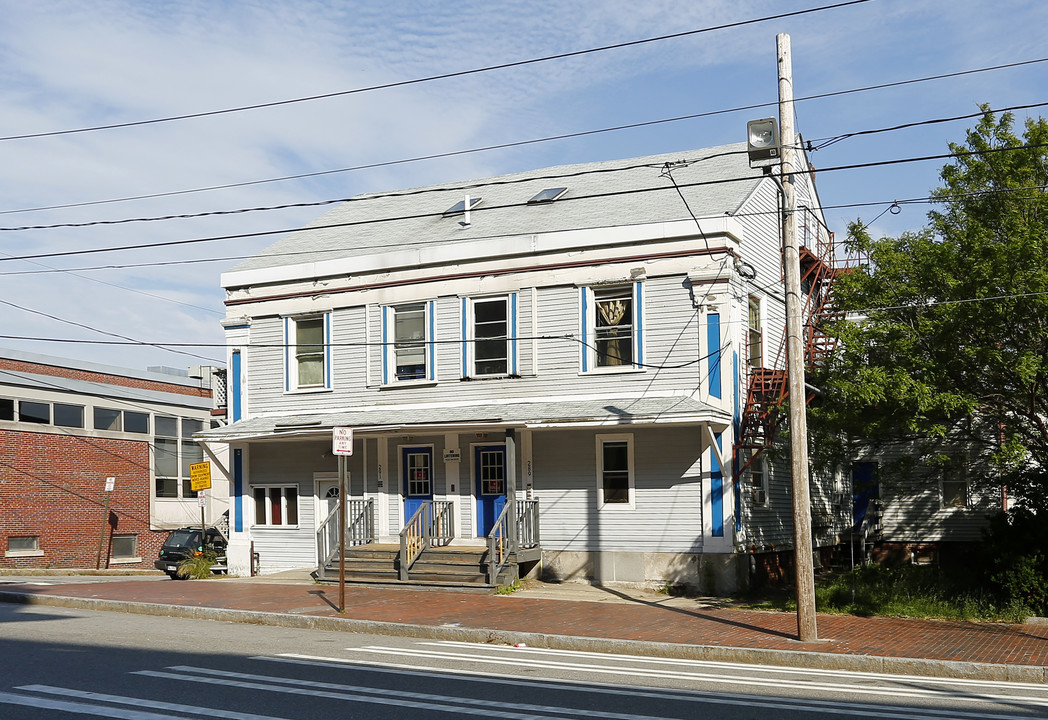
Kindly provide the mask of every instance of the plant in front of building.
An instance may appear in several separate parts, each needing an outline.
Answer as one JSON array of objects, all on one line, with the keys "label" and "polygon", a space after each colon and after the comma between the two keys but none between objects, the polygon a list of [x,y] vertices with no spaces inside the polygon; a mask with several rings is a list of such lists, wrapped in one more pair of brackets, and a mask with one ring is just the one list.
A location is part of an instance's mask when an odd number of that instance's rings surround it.
[{"label": "plant in front of building", "polygon": [[209,549],[197,551],[192,555],[179,563],[177,573],[180,578],[187,579],[205,579],[211,577],[212,573],[212,569],[217,563],[218,558],[215,552]]}]

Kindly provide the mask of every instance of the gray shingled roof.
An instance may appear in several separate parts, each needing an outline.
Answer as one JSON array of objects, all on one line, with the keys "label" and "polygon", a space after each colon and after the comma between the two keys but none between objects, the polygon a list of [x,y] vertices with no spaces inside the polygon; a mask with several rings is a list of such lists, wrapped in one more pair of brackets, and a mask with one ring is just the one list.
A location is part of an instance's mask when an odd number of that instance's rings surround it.
[{"label": "gray shingled roof", "polygon": [[231,441],[239,438],[321,433],[330,434],[331,427],[352,427],[357,429],[378,431],[410,428],[416,431],[450,425],[496,426],[501,427],[550,423],[565,424],[600,422],[612,425],[625,425],[656,422],[695,422],[704,421],[727,422],[727,415],[722,411],[686,396],[673,397],[617,398],[555,402],[523,402],[438,408],[430,410],[392,406],[323,413],[251,418],[228,426],[204,431],[194,437],[215,441]]},{"label": "gray shingled roof", "polygon": [[[443,244],[487,238],[670,221],[735,213],[760,181],[762,171],[748,167],[744,142],[705,149],[620,160],[553,167],[497,177],[358,196],[342,204],[304,228],[285,236],[261,253],[234,268],[232,272],[329,260],[429,244]],[[469,228],[461,225],[462,216],[442,217],[443,213],[468,194],[483,201],[473,211]],[[688,161],[672,170],[677,184],[710,183],[683,189],[691,210],[682,202],[671,181],[661,174],[665,164]],[[552,203],[528,206],[527,201],[543,189],[566,186],[567,192]]]}]

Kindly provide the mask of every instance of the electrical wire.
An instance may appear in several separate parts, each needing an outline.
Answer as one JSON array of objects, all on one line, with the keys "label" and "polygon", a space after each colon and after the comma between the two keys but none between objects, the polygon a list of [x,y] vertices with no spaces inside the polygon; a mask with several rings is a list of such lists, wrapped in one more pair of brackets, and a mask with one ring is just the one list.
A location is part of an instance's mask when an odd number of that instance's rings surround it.
[{"label": "electrical wire", "polygon": [[806,15],[818,12],[866,3],[871,0],[847,0],[835,4],[767,16],[648,38],[611,44],[598,47],[555,54],[460,71],[445,73],[407,80],[390,82],[366,87],[320,94],[297,98],[240,106],[218,110],[184,114],[139,121],[133,121],[65,130],[0,136],[0,142],[6,141],[87,133],[97,131],[157,124],[296,104],[381,90],[401,87],[519,67],[631,47],[767,22]]},{"label": "electrical wire", "polygon": [[19,310],[44,317],[59,322],[71,325],[107,336],[118,338],[140,345],[149,346],[175,353],[220,364],[223,362],[187,351],[171,349],[163,344],[142,342],[128,336],[103,330],[86,324],[66,319],[40,311],[36,310],[8,301],[0,299],[0,303]]},{"label": "electrical wire", "polygon": [[[441,217],[442,213],[423,213],[314,226],[252,232],[99,248],[94,248],[2,257],[0,262],[74,256],[196,244],[239,239],[259,238],[296,232],[302,233],[399,221]],[[1048,143],[1042,143],[968,151],[968,150],[932,155],[850,164],[819,168],[820,173],[890,166],[909,163],[987,155],[992,153],[1021,151],[1048,147]],[[544,179],[569,177],[598,172],[618,171],[623,168],[585,171],[570,174],[473,184],[461,188],[468,189],[513,184]],[[564,203],[579,200],[639,194],[654,192],[665,192],[667,188],[643,188],[563,198],[556,202]],[[752,182],[754,177],[747,176],[739,178],[726,178],[683,184],[683,188],[703,187],[738,182]],[[512,203],[503,205],[483,206],[473,209],[474,214],[520,206],[525,203]],[[449,192],[457,188],[440,187],[413,191],[400,196],[415,195],[430,192]],[[809,174],[809,170],[800,170],[787,174],[792,176]]]},{"label": "electrical wire", "polygon": [[[265,179],[101,200],[8,210],[0,210],[1,215],[83,207],[206,192],[351,172],[496,150],[637,128],[777,106],[777,101],[767,102],[655,120],[499,144],[482,147],[366,164],[344,168],[291,175]],[[1048,58],[1034,59],[934,76],[928,76],[906,80],[799,97],[794,99],[795,103],[936,80],[1048,62]],[[932,120],[917,124],[931,124],[948,120]],[[1018,106],[1010,109],[1024,109],[1038,105]],[[887,131],[891,129],[873,131],[863,131],[867,133]]]}]

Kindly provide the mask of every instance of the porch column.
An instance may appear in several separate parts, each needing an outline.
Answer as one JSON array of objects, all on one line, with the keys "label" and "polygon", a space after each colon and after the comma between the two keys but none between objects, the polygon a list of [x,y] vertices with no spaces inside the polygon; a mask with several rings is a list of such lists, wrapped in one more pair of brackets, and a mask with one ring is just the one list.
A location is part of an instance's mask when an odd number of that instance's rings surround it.
[{"label": "porch column", "polygon": [[505,473],[506,493],[508,532],[508,538],[511,551],[516,551],[518,542],[517,531],[516,484],[517,484],[515,430],[511,428],[506,430],[505,441]]}]

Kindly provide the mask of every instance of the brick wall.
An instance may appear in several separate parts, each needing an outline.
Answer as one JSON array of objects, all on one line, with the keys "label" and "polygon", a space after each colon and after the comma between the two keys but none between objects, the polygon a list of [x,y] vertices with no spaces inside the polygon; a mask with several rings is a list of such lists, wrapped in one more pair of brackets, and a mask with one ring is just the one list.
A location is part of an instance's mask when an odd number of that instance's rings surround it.
[{"label": "brick wall", "polygon": [[[109,515],[105,525],[102,555],[102,567],[150,568],[167,533],[151,531],[149,526],[150,456],[148,440],[117,440],[58,434],[0,430],[0,567],[95,568],[103,530],[106,499],[105,478],[115,476],[115,490],[109,494]],[[109,558],[112,534],[136,534],[141,564],[112,563]],[[26,557],[4,557],[10,536],[39,536],[42,556]]]},{"label": "brick wall", "polygon": [[211,393],[210,389],[116,375],[8,359],[0,358],[0,369],[87,381],[127,387],[199,397],[210,397]]}]

